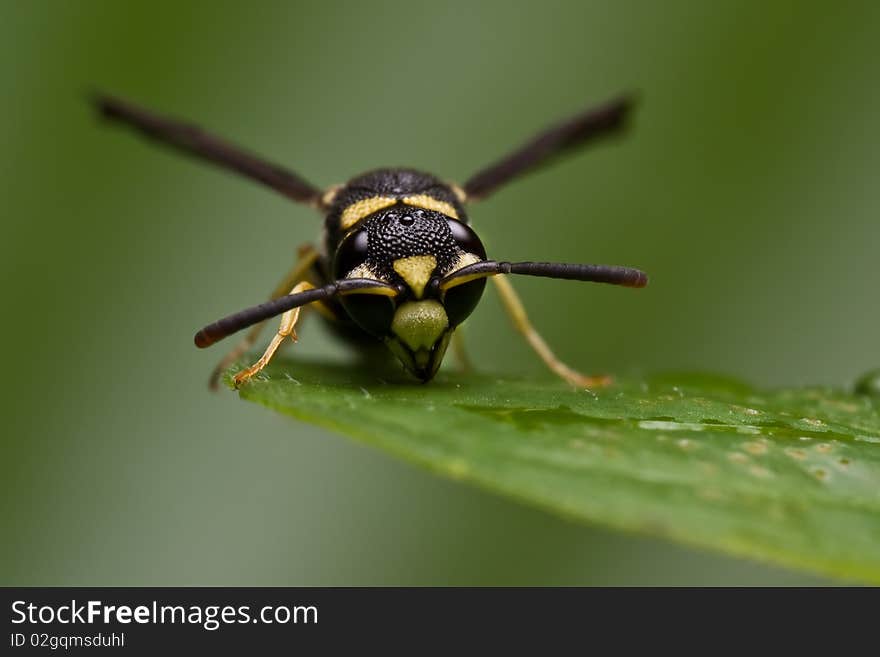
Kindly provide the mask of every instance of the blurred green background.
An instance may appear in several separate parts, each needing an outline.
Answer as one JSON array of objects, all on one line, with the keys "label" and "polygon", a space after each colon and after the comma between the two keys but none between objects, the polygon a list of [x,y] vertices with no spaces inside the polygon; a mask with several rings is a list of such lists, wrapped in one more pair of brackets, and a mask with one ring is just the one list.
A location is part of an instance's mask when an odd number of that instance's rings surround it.
[{"label": "blurred green background", "polygon": [[[788,584],[820,582],[804,575],[576,525],[434,477],[343,439],[205,389],[206,375],[223,352],[193,349],[191,334],[205,322],[263,299],[290,262],[297,244],[316,238],[320,223],[312,213],[257,186],[180,158],[94,121],[83,93],[97,87],[196,121],[327,185],[380,165],[413,165],[459,180],[549,122],[622,90],[639,90],[643,100],[631,135],[528,177],[471,211],[473,219],[495,257],[624,263],[649,271],[653,285],[643,292],[525,279],[518,285],[538,327],[565,358],[585,369],[623,374],[696,369],[723,372],[763,385],[814,383],[845,385],[880,361],[877,345],[878,164],[880,6],[870,2],[626,2],[338,3],[4,2],[0,27],[2,239],[3,341],[0,583],[7,585],[688,584]],[[543,368],[510,329],[491,293],[467,324],[470,349],[481,368],[541,374]],[[309,322],[295,351],[316,358],[344,358],[344,350]]]}]

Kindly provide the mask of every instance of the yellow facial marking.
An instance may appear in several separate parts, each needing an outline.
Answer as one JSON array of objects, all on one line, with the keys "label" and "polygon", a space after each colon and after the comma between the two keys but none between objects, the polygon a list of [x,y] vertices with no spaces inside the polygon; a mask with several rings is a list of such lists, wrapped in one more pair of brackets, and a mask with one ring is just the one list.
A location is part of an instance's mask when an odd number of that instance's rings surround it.
[{"label": "yellow facial marking", "polygon": [[457,271],[464,267],[482,261],[479,257],[473,253],[462,251],[461,254],[450,270],[447,274]]},{"label": "yellow facial marking", "polygon": [[445,291],[450,289],[473,281],[482,278],[487,278],[487,274],[481,273],[483,274],[478,274],[456,277],[440,285],[440,290]]},{"label": "yellow facial marking", "polygon": [[401,277],[411,289],[418,300],[423,297],[424,289],[437,265],[436,257],[429,255],[421,255],[398,259],[393,262],[393,268]]},{"label": "yellow facial marking", "polygon": [[457,220],[460,220],[457,212],[453,205],[424,194],[405,197],[402,202],[408,205],[438,212]]},{"label": "yellow facial marking", "polygon": [[393,297],[397,296],[398,292],[397,290],[391,287],[378,286],[374,288],[362,288],[355,290],[341,292],[339,296],[358,295],[365,295],[363,294],[382,296]]},{"label": "yellow facial marking", "polygon": [[361,278],[374,280],[378,280],[382,282],[388,282],[382,280],[371,267],[365,263],[361,263],[347,274],[346,278],[352,279]]},{"label": "yellow facial marking", "polygon": [[[459,257],[447,274],[447,276],[467,266],[482,261],[479,257],[472,253],[462,251]],[[475,274],[470,276],[457,277],[445,283],[441,284],[440,289],[444,291],[457,286],[470,282],[479,278],[484,278],[486,274]]]},{"label": "yellow facial marking", "polygon": [[340,223],[342,229],[347,230],[364,218],[373,213],[397,203],[397,199],[379,196],[375,196],[360,200],[346,207],[341,216]]}]

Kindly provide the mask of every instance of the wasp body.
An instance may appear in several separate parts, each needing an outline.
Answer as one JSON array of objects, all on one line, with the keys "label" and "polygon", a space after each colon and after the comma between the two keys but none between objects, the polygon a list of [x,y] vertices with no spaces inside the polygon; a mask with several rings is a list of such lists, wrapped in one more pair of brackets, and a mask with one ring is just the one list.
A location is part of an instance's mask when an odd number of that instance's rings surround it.
[{"label": "wasp body", "polygon": [[504,305],[515,325],[542,359],[556,374],[578,386],[603,384],[608,378],[587,378],[559,361],[529,322],[521,303],[504,275],[508,273],[643,287],[648,278],[638,270],[616,266],[526,262],[514,263],[491,260],[469,222],[464,205],[486,196],[503,184],[572,147],[620,130],[630,107],[629,99],[619,99],[555,125],[459,186],[441,180],[430,174],[403,168],[375,170],[323,191],[298,176],[187,124],[158,116],[119,99],[103,96],[95,100],[103,116],[126,123],[150,137],[267,185],[289,198],[315,207],[326,216],[321,248],[306,245],[299,250],[299,261],[275,290],[270,301],[218,320],[196,333],[195,344],[204,348],[241,329],[252,327],[246,337],[215,369],[211,383],[253,345],[265,320],[281,314],[281,325],[260,360],[235,375],[237,386],[246,382],[263,369],[286,338],[296,339],[295,327],[302,307],[314,307],[346,335],[384,343],[410,373],[424,382],[434,377],[457,327],[475,310],[489,277],[496,283]]}]

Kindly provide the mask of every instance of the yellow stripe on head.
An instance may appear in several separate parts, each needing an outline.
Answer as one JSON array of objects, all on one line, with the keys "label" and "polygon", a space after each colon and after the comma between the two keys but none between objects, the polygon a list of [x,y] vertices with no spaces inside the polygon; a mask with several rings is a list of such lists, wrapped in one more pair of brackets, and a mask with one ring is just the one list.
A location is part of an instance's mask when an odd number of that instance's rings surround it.
[{"label": "yellow stripe on head", "polygon": [[420,194],[403,198],[403,203],[408,205],[438,212],[457,220],[461,220],[454,206],[448,202],[442,201],[425,194]]},{"label": "yellow stripe on head", "polygon": [[422,298],[424,290],[432,275],[437,265],[437,259],[432,255],[421,255],[397,259],[393,263],[393,267],[396,273],[401,276],[410,288],[417,299]]},{"label": "yellow stripe on head", "polygon": [[345,208],[340,217],[340,225],[342,230],[348,230],[361,220],[373,213],[393,205],[397,203],[397,199],[389,197],[378,196],[374,196],[353,203]]}]

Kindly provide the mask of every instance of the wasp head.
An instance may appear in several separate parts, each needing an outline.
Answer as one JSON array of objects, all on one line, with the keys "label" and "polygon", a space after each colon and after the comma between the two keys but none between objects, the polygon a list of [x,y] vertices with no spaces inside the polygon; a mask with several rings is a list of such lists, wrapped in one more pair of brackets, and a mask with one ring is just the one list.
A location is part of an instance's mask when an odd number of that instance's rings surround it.
[{"label": "wasp head", "polygon": [[397,285],[402,292],[395,297],[366,295],[342,296],[340,300],[347,313],[360,327],[382,340],[412,374],[423,381],[428,381],[436,374],[455,328],[469,316],[479,301],[485,286],[485,279],[478,279],[443,292],[435,282],[464,266],[486,259],[485,249],[477,236],[465,223],[436,211],[403,205],[397,205],[369,216],[341,242],[334,259],[334,272],[337,278],[365,278]]}]

